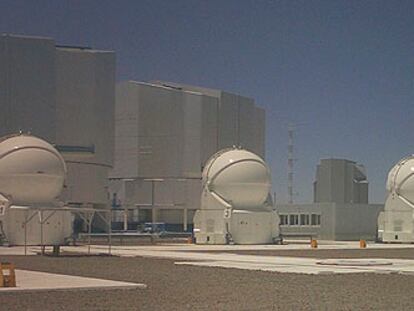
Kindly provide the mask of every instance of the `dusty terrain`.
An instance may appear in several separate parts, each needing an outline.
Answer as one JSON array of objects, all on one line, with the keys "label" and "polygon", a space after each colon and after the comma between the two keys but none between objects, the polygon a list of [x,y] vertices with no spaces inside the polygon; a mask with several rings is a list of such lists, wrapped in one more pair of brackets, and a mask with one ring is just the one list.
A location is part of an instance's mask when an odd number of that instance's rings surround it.
[{"label": "dusty terrain", "polygon": [[[134,290],[88,290],[41,293],[0,293],[0,310],[190,310],[414,310],[414,276],[371,274],[318,275],[285,274],[281,273],[184,266],[175,266],[172,260],[159,259],[86,256],[43,257],[39,256],[2,256],[0,260],[14,262],[18,268],[25,269],[133,282],[146,283],[149,288]],[[310,256],[322,258],[333,257],[341,258],[360,257],[370,257],[395,258],[414,258],[414,250],[403,249],[382,251],[378,250],[322,250],[274,251],[268,255]]]}]

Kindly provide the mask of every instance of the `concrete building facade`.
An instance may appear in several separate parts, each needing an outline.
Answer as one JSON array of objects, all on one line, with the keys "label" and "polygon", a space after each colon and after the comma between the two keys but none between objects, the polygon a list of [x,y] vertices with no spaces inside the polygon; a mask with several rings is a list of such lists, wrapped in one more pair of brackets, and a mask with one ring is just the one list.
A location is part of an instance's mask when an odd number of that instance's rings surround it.
[{"label": "concrete building facade", "polygon": [[78,206],[84,205],[99,207],[107,207],[109,202],[107,193],[108,181],[108,174],[113,162],[115,77],[115,53],[108,51],[101,51],[80,47],[58,46],[53,39],[12,35],[0,35],[0,102],[3,112],[0,117],[0,136],[21,132],[29,132],[53,144],[62,154],[67,164],[68,172],[62,199],[67,204]]},{"label": "concrete building facade", "polygon": [[383,204],[349,204],[327,203],[314,203],[312,204],[283,204],[277,205],[277,210],[281,219],[281,231],[283,236],[290,237],[303,237],[307,235],[326,240],[358,240],[362,239],[369,240],[376,240],[377,223],[376,219],[384,206]]},{"label": "concrete building facade", "polygon": [[129,209],[128,216],[133,225],[147,221],[168,223],[173,230],[189,229],[192,222],[193,215],[200,205],[202,169],[209,157],[222,148],[240,145],[262,156],[264,155],[264,111],[255,106],[253,99],[221,91],[157,81],[150,83],[128,81],[118,83],[116,90],[115,145],[115,164],[111,176],[111,196],[117,195],[113,205],[121,208],[115,220],[120,222],[125,209]]},{"label": "concrete building facade", "polygon": [[278,204],[277,208],[281,221],[281,229],[282,235],[295,237],[307,235],[326,240],[375,240],[377,236],[377,218],[380,212],[384,208],[384,204],[368,204],[368,183],[364,168],[355,162],[343,159],[323,159],[317,167],[314,185],[314,204]]},{"label": "concrete building facade", "polygon": [[368,203],[368,183],[364,167],[356,162],[343,159],[322,159],[316,170],[316,178],[314,184],[314,203],[324,202],[347,203]]}]

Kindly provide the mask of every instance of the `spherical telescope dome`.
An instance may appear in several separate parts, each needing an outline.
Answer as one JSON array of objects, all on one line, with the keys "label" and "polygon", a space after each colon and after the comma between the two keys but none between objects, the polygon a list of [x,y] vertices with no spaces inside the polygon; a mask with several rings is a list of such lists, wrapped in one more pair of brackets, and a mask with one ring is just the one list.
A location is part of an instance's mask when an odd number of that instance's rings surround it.
[{"label": "spherical telescope dome", "polygon": [[4,195],[14,204],[26,205],[52,202],[61,193],[63,186],[66,173],[66,168],[65,163],[61,155],[54,147],[42,139],[29,135],[22,134],[0,138],[0,193]]},{"label": "spherical telescope dome", "polygon": [[209,159],[203,172],[203,184],[208,187],[208,190],[214,192],[223,199],[237,209],[251,209],[260,208],[266,200],[270,190],[271,184],[271,179],[269,170],[265,162],[257,155],[247,150],[246,149],[226,149],[218,152]]},{"label": "spherical telescope dome", "polygon": [[409,156],[399,161],[390,171],[388,175],[387,184],[387,191],[390,193],[395,193],[408,200],[414,203],[414,156]]}]

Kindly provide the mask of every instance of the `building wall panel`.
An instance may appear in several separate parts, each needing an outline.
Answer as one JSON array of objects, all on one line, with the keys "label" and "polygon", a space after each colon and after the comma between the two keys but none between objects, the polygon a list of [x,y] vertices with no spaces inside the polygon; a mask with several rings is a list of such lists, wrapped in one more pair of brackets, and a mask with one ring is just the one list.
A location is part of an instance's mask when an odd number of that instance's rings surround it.
[{"label": "building wall panel", "polygon": [[189,93],[184,93],[183,120],[184,118],[183,129],[184,133],[183,142],[183,148],[181,160],[182,162],[182,172],[179,174],[185,177],[197,177],[201,176],[202,150],[202,130],[203,124],[202,120],[203,104],[203,97]]},{"label": "building wall panel", "polygon": [[152,86],[142,85],[140,88],[139,98],[138,135],[139,148],[138,153],[138,177],[177,177],[182,167],[182,151],[184,134],[183,125],[183,95],[179,92],[172,90]]},{"label": "building wall panel", "polygon": [[265,137],[266,120],[265,111],[264,109],[259,107],[255,107],[255,125],[253,129],[251,129],[255,132],[254,139],[254,143],[253,141],[254,146],[252,150],[253,150],[259,155],[263,158],[265,158],[265,143],[266,135]]},{"label": "building wall panel", "polygon": [[218,116],[219,123],[218,130],[218,144],[219,150],[240,144],[239,131],[239,107],[238,103],[237,96],[226,92],[222,92],[220,100]]},{"label": "building wall panel", "polygon": [[74,147],[83,147],[92,148],[92,153],[65,152],[63,155],[66,161],[70,166],[67,181],[72,190],[65,192],[64,199],[70,202],[82,202],[87,199],[90,203],[103,205],[108,203],[107,188],[107,175],[113,163],[114,133],[114,103],[115,71],[115,57],[113,52],[102,52],[91,50],[82,50],[75,48],[57,48],[56,53],[56,118],[58,126],[56,133],[56,141],[58,145]]},{"label": "building wall panel", "polygon": [[[208,159],[215,153],[219,150],[218,135],[218,124],[219,100],[216,98],[208,96],[202,96],[202,107],[201,124],[202,124],[200,141],[201,147],[201,172]],[[201,177],[201,174],[198,176]]]},{"label": "building wall panel", "polygon": [[335,231],[335,240],[358,240],[362,239],[371,240],[375,239],[377,232],[377,221],[379,213],[385,206],[381,204],[336,204]]},{"label": "building wall panel", "polygon": [[256,140],[259,138],[255,135],[257,134],[255,128],[257,126],[256,121],[256,111],[253,100],[242,96],[238,96],[239,112],[239,118],[238,122],[239,126],[239,144],[246,149],[257,153],[257,145]]},{"label": "building wall panel", "polygon": [[[114,123],[114,93],[115,59],[114,53],[110,52],[80,51],[76,49],[62,49],[58,48],[56,54],[56,87],[57,121],[59,125],[57,132],[57,144],[79,146],[95,146],[95,152],[94,156],[89,158],[84,162],[113,166]],[[67,159],[78,160],[78,156],[65,155]]]},{"label": "building wall panel", "polygon": [[0,35],[0,97],[3,109],[0,118],[0,135],[5,135],[19,132],[21,130],[25,132],[29,132],[54,144],[56,138],[55,101],[55,74],[54,59],[55,47],[53,39]]},{"label": "building wall panel", "polygon": [[138,102],[138,95],[137,88],[127,82],[122,82],[117,84],[116,89],[115,125],[115,141],[114,168],[111,173],[111,177],[117,178],[118,177],[129,178],[137,176],[138,172],[138,111],[139,107]]},{"label": "building wall panel", "polygon": [[64,189],[61,196],[67,201],[74,204],[89,204],[87,203],[96,204],[101,206],[105,206],[109,203],[108,190],[109,183],[108,176],[108,168],[103,166],[94,165],[82,163],[74,163],[68,162],[67,167],[68,171]]}]

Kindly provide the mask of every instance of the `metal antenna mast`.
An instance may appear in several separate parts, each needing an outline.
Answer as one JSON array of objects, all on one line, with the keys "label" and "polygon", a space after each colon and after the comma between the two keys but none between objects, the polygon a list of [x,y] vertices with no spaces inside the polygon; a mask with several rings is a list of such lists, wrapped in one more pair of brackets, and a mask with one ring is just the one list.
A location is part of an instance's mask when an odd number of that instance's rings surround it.
[{"label": "metal antenna mast", "polygon": [[293,205],[293,166],[294,162],[293,153],[293,144],[295,125],[289,122],[288,127],[288,203]]}]

